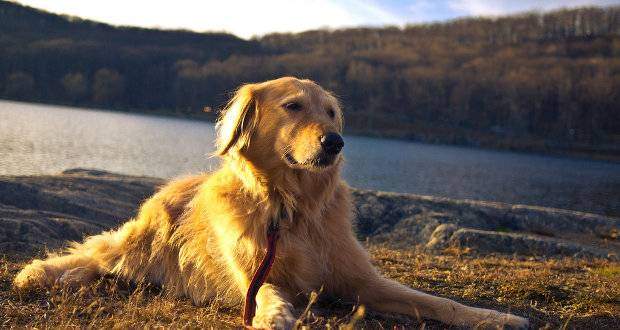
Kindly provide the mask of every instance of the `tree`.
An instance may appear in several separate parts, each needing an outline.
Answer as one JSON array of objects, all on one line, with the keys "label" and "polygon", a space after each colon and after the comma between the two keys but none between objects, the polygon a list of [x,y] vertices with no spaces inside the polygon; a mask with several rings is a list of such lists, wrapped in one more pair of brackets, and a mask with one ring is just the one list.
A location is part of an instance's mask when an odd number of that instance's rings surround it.
[{"label": "tree", "polygon": [[93,89],[93,101],[98,104],[105,105],[115,105],[120,104],[122,95],[124,91],[125,85],[124,79],[121,74],[114,70],[103,68],[97,71],[94,76]]},{"label": "tree", "polygon": [[67,96],[71,99],[72,102],[78,102],[84,97],[88,90],[87,82],[83,74],[79,72],[74,73],[68,73],[61,79],[61,83]]}]

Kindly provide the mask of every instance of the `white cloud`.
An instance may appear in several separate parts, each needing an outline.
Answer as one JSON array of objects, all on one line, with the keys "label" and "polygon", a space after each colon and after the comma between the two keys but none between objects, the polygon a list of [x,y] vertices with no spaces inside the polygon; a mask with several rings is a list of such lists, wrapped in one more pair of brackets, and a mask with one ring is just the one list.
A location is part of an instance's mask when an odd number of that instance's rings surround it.
[{"label": "white cloud", "polygon": [[46,0],[17,0],[23,4],[44,9],[52,12],[72,15],[116,25],[123,25],[166,28],[170,29],[183,28],[198,31],[227,31],[246,38],[275,31],[285,31],[296,32],[323,27],[335,28],[368,24],[392,24],[401,22],[400,18],[385,10],[370,0],[362,1],[346,0],[342,1],[318,0],[305,1],[301,0],[274,0],[252,1],[232,0],[216,1],[182,0],[169,1],[163,0],[108,0],[104,1]]},{"label": "white cloud", "polygon": [[297,32],[325,27],[334,28],[368,25],[402,25],[408,22],[423,22],[436,21],[465,16],[495,16],[530,10],[548,10],[562,7],[619,4],[620,0],[395,0],[389,1],[369,0],[190,0],[16,0],[17,2],[57,13],[66,14],[117,25],[156,27],[170,29],[188,29],[196,31],[226,31],[245,38],[272,32]]}]

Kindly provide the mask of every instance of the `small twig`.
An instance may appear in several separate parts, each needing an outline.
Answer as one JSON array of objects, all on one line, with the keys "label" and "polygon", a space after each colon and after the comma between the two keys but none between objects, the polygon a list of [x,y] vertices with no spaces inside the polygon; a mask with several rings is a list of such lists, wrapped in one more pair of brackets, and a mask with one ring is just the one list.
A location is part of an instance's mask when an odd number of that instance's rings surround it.
[{"label": "small twig", "polygon": [[309,300],[307,305],[302,313],[298,319],[297,319],[293,328],[295,330],[300,329],[303,323],[306,319],[310,313],[310,310],[313,304],[315,304],[318,299],[318,297],[322,292],[324,287],[320,287],[318,294],[316,291],[312,291],[310,294]]}]

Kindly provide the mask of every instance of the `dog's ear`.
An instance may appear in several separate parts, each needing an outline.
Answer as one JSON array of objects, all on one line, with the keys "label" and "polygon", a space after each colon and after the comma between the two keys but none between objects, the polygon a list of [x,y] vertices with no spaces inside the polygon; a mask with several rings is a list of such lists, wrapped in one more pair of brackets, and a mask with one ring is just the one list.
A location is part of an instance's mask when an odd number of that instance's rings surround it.
[{"label": "dog's ear", "polygon": [[217,125],[217,154],[222,155],[227,153],[234,147],[239,149],[249,144],[251,135],[256,127],[258,106],[256,98],[256,89],[254,84],[248,84],[239,88],[220,115]]}]

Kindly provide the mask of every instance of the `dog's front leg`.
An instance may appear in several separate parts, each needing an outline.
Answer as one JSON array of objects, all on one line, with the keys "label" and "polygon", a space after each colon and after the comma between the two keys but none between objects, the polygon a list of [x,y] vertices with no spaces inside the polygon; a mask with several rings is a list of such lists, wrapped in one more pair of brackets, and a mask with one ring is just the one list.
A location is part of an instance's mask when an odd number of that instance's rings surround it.
[{"label": "dog's front leg", "polygon": [[274,285],[267,283],[265,283],[259,290],[256,297],[257,306],[255,315],[252,322],[252,326],[256,328],[269,329],[291,329],[295,323],[296,320],[292,313],[293,307],[289,301],[287,295],[284,293]]},{"label": "dog's front leg", "polygon": [[494,328],[507,326],[511,328],[528,328],[528,321],[521,317],[492,310],[466,306],[449,299],[430,295],[407,287],[399,283],[382,277],[377,274],[370,279],[367,284],[358,291],[360,303],[366,305],[372,309],[380,311],[405,314],[420,318],[428,318],[438,320],[446,324],[471,327]]}]

